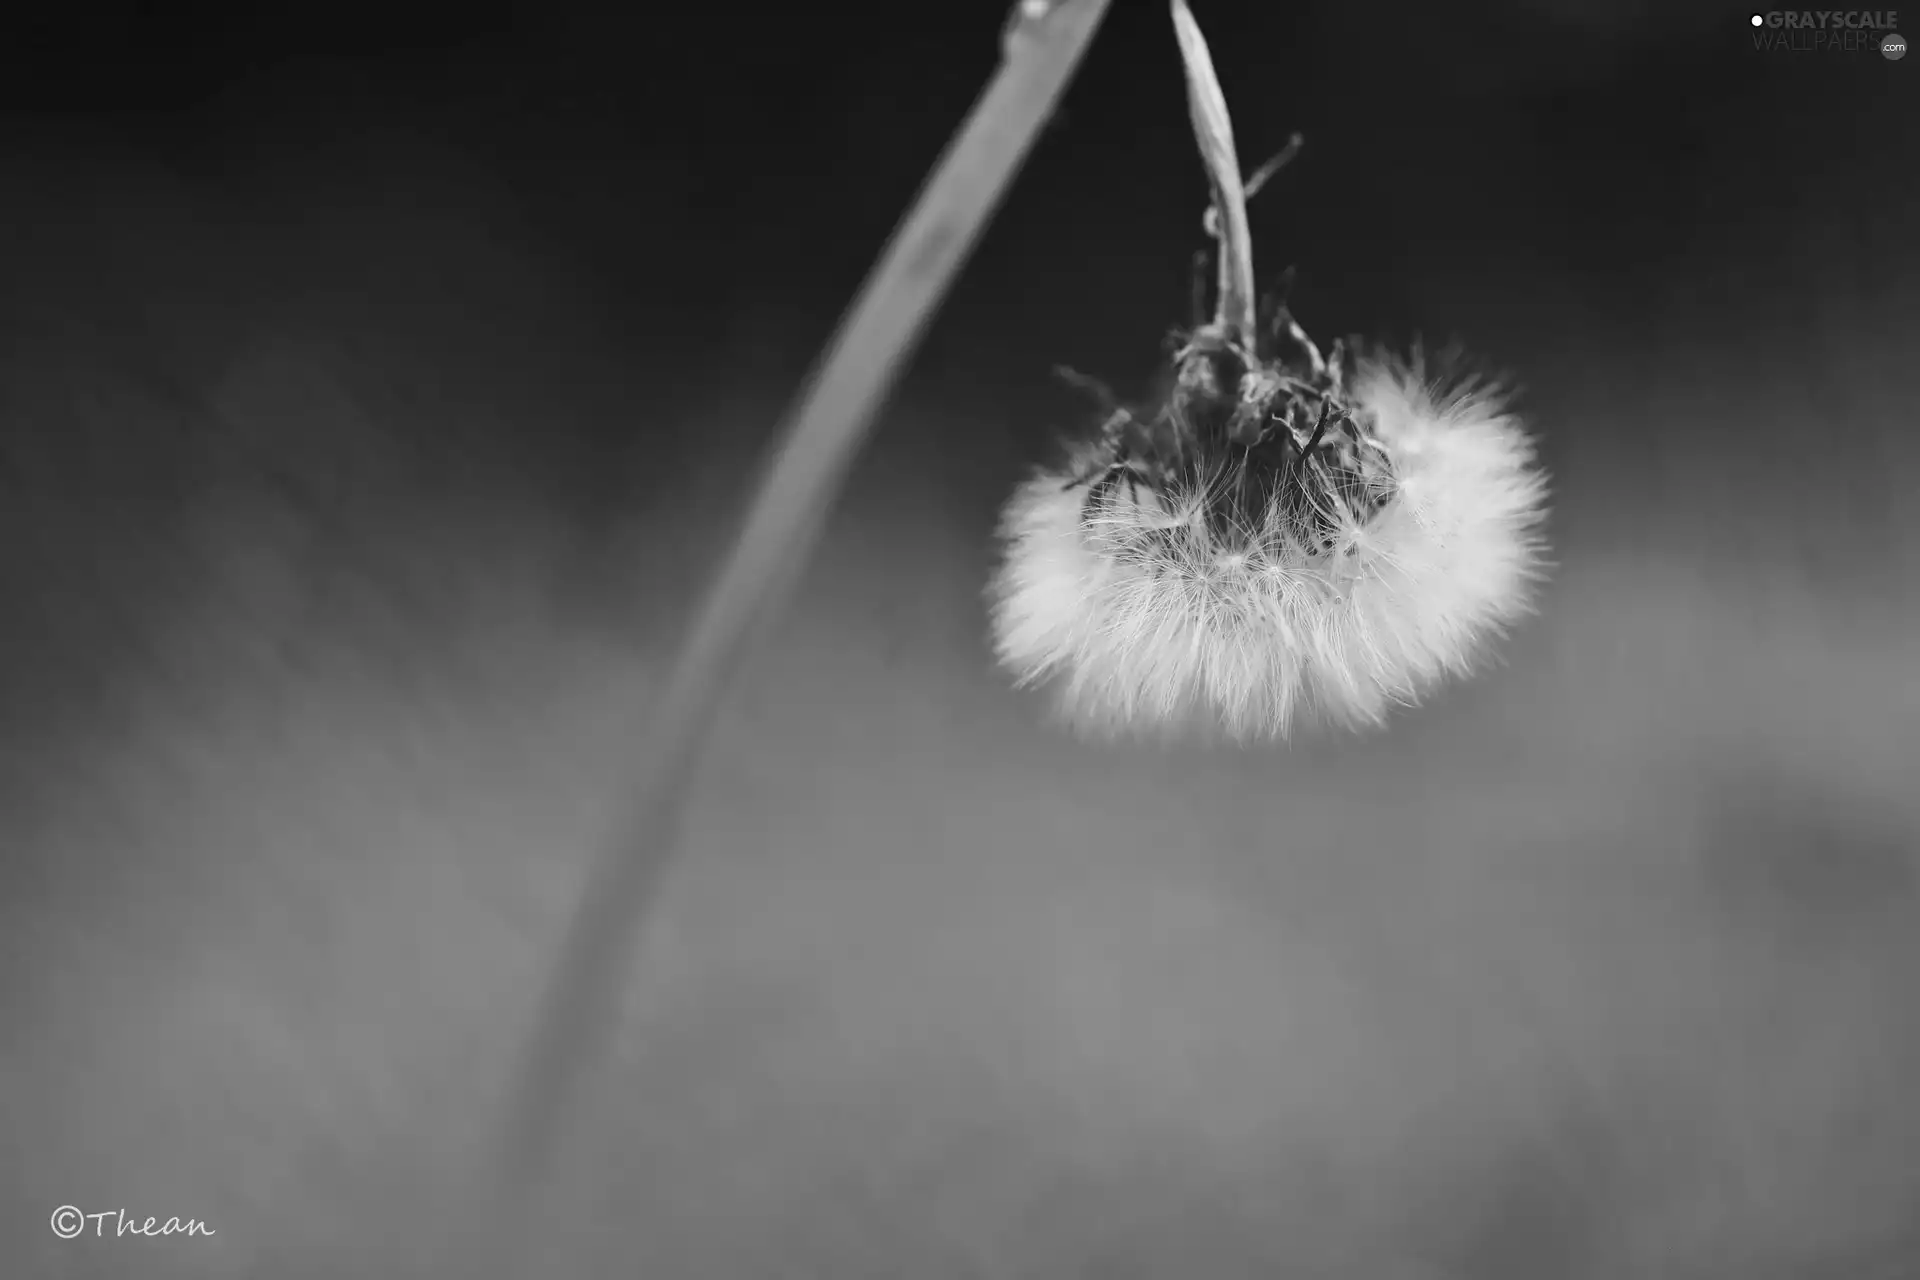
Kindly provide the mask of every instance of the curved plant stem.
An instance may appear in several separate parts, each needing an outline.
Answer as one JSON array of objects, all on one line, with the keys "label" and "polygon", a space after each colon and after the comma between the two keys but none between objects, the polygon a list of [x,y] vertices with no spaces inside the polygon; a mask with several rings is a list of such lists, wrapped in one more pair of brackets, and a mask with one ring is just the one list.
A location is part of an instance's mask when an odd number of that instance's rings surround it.
[{"label": "curved plant stem", "polygon": [[648,744],[615,832],[590,872],[511,1093],[502,1145],[469,1247],[480,1274],[511,1274],[527,1264],[517,1248],[540,1233],[540,1193],[571,1120],[589,1101],[616,1026],[642,918],[675,852],[687,795],[722,693],[803,564],[883,401],[1066,86],[1106,12],[1110,0],[1020,0],[1004,32],[1004,61],[884,251],[788,420],[735,545],[700,606],[652,714]]}]

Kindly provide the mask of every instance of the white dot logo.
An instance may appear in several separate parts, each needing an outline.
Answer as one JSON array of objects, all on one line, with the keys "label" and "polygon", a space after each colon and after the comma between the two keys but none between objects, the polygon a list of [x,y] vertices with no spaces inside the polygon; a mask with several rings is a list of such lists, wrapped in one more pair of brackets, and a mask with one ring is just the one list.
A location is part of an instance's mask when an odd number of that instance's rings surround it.
[{"label": "white dot logo", "polygon": [[1750,24],[1754,27],[1759,27],[1763,25],[1764,21],[1763,15],[1759,13],[1753,13],[1750,18]]}]

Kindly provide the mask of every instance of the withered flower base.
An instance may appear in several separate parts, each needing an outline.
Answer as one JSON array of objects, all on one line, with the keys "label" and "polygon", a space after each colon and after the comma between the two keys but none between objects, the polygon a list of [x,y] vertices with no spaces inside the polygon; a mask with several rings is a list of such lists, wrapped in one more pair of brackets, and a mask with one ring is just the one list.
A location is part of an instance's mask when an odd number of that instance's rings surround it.
[{"label": "withered flower base", "polygon": [[1003,515],[1004,559],[990,587],[996,656],[1020,684],[1047,686],[1061,720],[1090,736],[1187,734],[1245,741],[1284,738],[1310,719],[1356,727],[1376,725],[1447,677],[1469,674],[1490,641],[1525,611],[1542,568],[1545,485],[1528,440],[1497,386],[1421,360],[1335,345],[1325,358],[1280,301],[1256,320],[1245,199],[1227,117],[1204,41],[1183,0],[1172,0],[1197,135],[1213,184],[1219,282],[1215,317],[1189,334],[1174,356],[1170,392],[1147,412],[1111,405],[1097,437],[1074,448],[1065,468],[1044,470],[1017,489]]}]

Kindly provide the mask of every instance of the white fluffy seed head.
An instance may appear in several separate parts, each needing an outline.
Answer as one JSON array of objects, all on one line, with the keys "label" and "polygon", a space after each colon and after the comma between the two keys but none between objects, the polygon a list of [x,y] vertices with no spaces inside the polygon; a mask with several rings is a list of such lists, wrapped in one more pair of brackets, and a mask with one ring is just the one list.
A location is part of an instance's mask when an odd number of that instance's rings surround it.
[{"label": "white fluffy seed head", "polygon": [[1225,537],[1204,515],[1226,477],[1213,473],[1155,491],[1120,480],[1089,504],[1098,473],[1097,446],[1087,446],[1062,469],[1043,469],[1016,490],[1002,513],[1003,560],[989,587],[995,656],[1020,686],[1045,687],[1060,721],[1086,737],[1221,737],[1240,742],[1285,739],[1312,722],[1364,729],[1383,723],[1395,706],[1412,705],[1441,680],[1468,675],[1507,626],[1526,613],[1543,568],[1546,483],[1528,438],[1498,385],[1443,369],[1434,377],[1418,353],[1409,359],[1374,353],[1361,357],[1346,390],[1357,424],[1390,460],[1393,476],[1382,506],[1364,519],[1341,509],[1327,512],[1330,537],[1310,547],[1276,499],[1261,527]]}]

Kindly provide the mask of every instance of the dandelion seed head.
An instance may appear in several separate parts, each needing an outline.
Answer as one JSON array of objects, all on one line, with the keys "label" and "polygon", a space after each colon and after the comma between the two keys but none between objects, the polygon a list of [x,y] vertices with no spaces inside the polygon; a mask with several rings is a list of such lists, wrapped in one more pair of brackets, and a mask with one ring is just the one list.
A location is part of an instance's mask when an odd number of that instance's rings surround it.
[{"label": "dandelion seed head", "polygon": [[1014,491],[1001,520],[1002,560],[989,588],[995,655],[1018,685],[1045,688],[1057,718],[1086,737],[1221,737],[1240,742],[1284,739],[1312,724],[1368,729],[1449,678],[1470,675],[1506,628],[1527,612],[1542,569],[1545,477],[1501,386],[1413,356],[1363,353],[1349,374],[1313,378],[1249,359],[1193,362],[1190,346],[1165,411],[1147,422],[1111,420],[1100,438],[1071,449],[1065,467],[1042,469]]},{"label": "dandelion seed head", "polygon": [[1309,722],[1374,727],[1448,677],[1468,675],[1507,626],[1525,611],[1541,566],[1545,481],[1501,387],[1445,367],[1430,377],[1424,358],[1365,352],[1351,370],[1343,343],[1325,357],[1292,316],[1284,293],[1257,298],[1246,199],[1300,150],[1300,137],[1244,181],[1226,105],[1206,41],[1185,0],[1170,0],[1195,137],[1212,191],[1205,228],[1215,243],[1213,318],[1202,322],[1204,288],[1196,288],[1195,327],[1173,352],[1171,381],[1150,411],[1134,414],[1089,379],[1068,375],[1098,393],[1107,412],[1097,438],[1074,448],[1063,470],[1043,469],[1016,490],[1002,515],[1003,559],[989,586],[996,656],[1019,685],[1045,686],[1059,718],[1088,736],[1201,734],[1241,741],[1284,739]]}]

